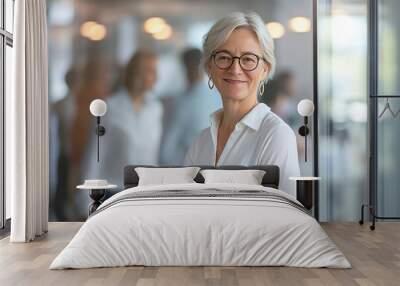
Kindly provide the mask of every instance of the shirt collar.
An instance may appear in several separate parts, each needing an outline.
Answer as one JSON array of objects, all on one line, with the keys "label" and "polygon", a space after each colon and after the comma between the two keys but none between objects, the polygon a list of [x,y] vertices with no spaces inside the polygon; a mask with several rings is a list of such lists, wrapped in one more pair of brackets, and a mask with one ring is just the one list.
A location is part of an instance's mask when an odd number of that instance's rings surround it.
[{"label": "shirt collar", "polygon": [[[258,130],[262,122],[262,121],[266,115],[270,110],[270,108],[266,105],[262,103],[258,103],[255,107],[244,116],[236,125],[243,124],[254,130]],[[210,115],[211,127],[213,129],[218,129],[219,124],[223,110],[224,109],[219,109]]]}]

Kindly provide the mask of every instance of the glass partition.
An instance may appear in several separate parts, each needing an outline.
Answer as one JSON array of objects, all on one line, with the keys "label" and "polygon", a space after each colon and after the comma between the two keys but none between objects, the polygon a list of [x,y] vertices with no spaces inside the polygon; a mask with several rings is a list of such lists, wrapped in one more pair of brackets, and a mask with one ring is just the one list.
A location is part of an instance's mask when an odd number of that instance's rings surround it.
[{"label": "glass partition", "polygon": [[400,2],[393,0],[379,0],[378,3],[378,96],[398,96],[390,98],[379,98],[378,102],[377,141],[378,150],[377,159],[378,164],[377,197],[377,215],[388,217],[400,217],[400,177],[397,173],[400,168],[400,153],[397,148],[400,137],[400,133],[398,129],[400,121],[400,56],[399,52],[400,44],[400,20],[397,15],[400,8]]},{"label": "glass partition", "polygon": [[361,201],[368,200],[367,119],[367,60],[368,43],[367,0],[361,0],[353,1],[334,0],[330,1],[318,1],[318,80],[319,132],[319,174],[322,178],[320,185],[320,220],[325,221],[339,220],[343,221],[355,221],[359,219],[359,212]]}]

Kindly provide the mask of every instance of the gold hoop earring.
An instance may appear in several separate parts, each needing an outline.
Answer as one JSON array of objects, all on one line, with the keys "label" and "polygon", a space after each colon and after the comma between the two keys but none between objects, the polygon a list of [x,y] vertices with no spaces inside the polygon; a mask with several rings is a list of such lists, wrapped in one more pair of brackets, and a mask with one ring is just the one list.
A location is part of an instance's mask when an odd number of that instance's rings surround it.
[{"label": "gold hoop earring", "polygon": [[259,92],[260,96],[262,96],[264,92],[264,88],[265,86],[264,81],[261,81],[260,84],[259,88]]},{"label": "gold hoop earring", "polygon": [[208,87],[211,89],[213,89],[214,85],[214,82],[213,82],[211,77],[209,77],[208,83]]}]

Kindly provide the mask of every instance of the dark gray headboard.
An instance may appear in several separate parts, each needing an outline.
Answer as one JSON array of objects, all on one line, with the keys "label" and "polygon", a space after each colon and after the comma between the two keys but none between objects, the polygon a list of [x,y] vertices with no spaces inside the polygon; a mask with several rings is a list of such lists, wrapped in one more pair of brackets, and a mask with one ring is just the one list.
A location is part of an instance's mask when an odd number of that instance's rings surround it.
[{"label": "dark gray headboard", "polygon": [[[274,165],[267,165],[265,166],[221,166],[217,167],[211,166],[197,166],[203,169],[227,169],[231,170],[250,169],[264,170],[266,173],[263,178],[262,183],[263,186],[270,187],[278,189],[279,185],[279,167]],[[135,170],[136,167],[152,167],[156,168],[159,166],[155,166],[145,165],[129,165],[124,168],[124,189],[135,187],[138,185],[139,178]],[[204,183],[204,179],[200,173],[193,179],[198,183]],[[183,167],[181,166],[160,166],[158,167],[162,168]]]}]

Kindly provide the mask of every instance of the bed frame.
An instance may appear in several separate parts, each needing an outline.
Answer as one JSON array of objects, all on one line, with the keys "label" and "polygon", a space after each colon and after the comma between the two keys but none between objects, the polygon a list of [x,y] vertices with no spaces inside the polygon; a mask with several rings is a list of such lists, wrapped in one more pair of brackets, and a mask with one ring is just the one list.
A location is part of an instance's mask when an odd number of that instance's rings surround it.
[{"label": "bed frame", "polygon": [[[266,187],[270,187],[278,189],[279,185],[279,167],[274,165],[266,165],[264,166],[220,166],[216,167],[212,166],[197,166],[203,169],[213,169],[236,170],[242,170],[251,169],[262,170],[267,171],[262,180],[262,185]],[[124,189],[135,187],[138,185],[139,177],[135,170],[136,167],[168,168],[179,167],[183,166],[165,166],[143,165],[129,165],[124,168]],[[193,179],[198,183],[204,183],[204,179],[200,173]]]}]

